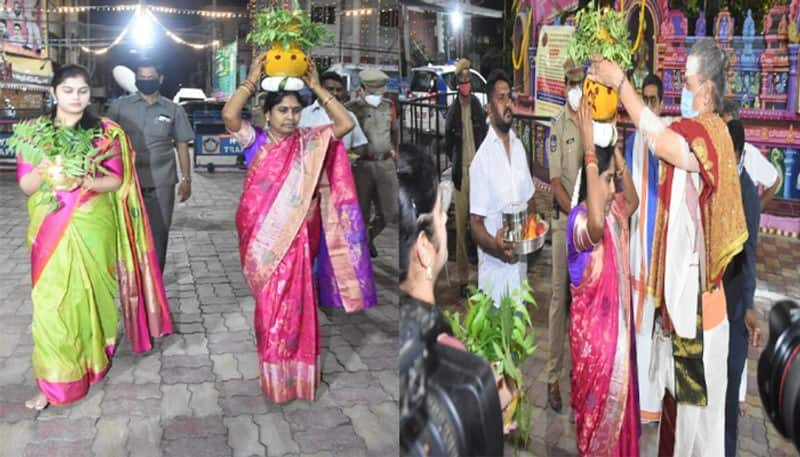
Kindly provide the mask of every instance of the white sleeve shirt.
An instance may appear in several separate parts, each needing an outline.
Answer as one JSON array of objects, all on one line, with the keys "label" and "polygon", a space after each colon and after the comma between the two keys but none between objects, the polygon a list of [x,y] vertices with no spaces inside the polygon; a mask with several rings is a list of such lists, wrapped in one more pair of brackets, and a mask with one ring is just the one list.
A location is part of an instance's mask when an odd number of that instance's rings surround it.
[{"label": "white sleeve shirt", "polygon": [[[328,124],[332,124],[332,121],[323,107],[316,101],[302,110],[300,121],[298,125],[301,127],[314,127]],[[341,139],[347,150],[352,150],[357,147],[367,144],[367,139],[355,115],[348,110],[348,113],[355,124],[353,129],[345,135]]]},{"label": "white sleeve shirt", "polygon": [[[506,153],[502,142],[495,133],[494,128],[490,126],[485,139],[479,148],[470,166],[470,213],[484,217],[484,225],[489,235],[493,237],[502,226],[502,211],[509,204],[519,202],[527,202],[535,192],[523,145],[513,132],[509,132],[510,138],[510,160]],[[520,287],[527,274],[527,264],[525,256],[520,257],[518,262],[509,265],[478,248],[478,279],[479,287],[491,295],[497,307],[502,296],[505,292],[512,292]]]},{"label": "white sleeve shirt", "polygon": [[743,152],[744,156],[744,167],[747,171],[749,176],[754,180],[756,184],[768,188],[772,186],[778,179],[778,173],[774,166],[761,153],[758,148],[749,143],[745,143]]}]

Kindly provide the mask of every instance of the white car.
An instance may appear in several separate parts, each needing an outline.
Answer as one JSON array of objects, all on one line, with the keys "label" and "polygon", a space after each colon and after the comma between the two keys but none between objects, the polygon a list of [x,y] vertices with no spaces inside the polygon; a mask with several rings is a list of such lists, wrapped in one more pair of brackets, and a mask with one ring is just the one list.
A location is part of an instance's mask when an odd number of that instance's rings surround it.
[{"label": "white car", "polygon": [[[455,99],[457,92],[457,79],[454,63],[445,65],[430,65],[423,67],[412,68],[411,81],[406,97],[406,101],[422,104],[434,104],[438,107],[414,106],[405,103],[403,116],[404,120],[404,128],[416,128],[428,134],[432,134],[437,131],[436,118],[431,115],[434,110],[438,112],[438,133],[443,136],[445,129],[445,119],[447,108]],[[485,108],[487,103],[486,86],[486,79],[477,71],[471,68],[471,90]]]}]

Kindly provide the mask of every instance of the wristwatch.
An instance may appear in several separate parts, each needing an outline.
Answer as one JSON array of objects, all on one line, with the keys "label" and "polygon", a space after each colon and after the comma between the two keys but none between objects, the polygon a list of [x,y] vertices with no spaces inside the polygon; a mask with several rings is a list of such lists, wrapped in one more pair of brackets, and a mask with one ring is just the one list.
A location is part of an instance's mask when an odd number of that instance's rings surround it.
[{"label": "wristwatch", "polygon": [[187,175],[183,175],[182,177],[181,175],[180,181],[185,181],[191,183],[191,176]]}]

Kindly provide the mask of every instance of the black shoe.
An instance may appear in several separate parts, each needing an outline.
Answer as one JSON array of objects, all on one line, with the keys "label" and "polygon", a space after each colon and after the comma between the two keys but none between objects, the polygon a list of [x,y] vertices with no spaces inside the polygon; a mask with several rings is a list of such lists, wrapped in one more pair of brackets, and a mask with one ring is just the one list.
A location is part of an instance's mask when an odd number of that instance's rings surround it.
[{"label": "black shoe", "polygon": [[378,255],[378,251],[373,242],[374,241],[370,241],[369,244],[369,251],[372,258],[376,258]]}]

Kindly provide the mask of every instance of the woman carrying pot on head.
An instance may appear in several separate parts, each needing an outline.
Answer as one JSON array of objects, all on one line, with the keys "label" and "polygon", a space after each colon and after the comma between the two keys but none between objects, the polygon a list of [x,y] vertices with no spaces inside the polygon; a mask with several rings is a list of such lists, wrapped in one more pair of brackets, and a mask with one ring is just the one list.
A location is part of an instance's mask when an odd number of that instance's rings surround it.
[{"label": "woman carrying pot on head", "polygon": [[[712,38],[702,38],[694,44],[687,59],[681,102],[681,118],[667,126],[643,103],[619,66],[599,56],[594,58],[587,77],[618,91],[620,99],[631,119],[646,139],[650,148],[661,161],[655,230],[647,289],[657,308],[654,335],[654,381],[657,390],[667,389],[672,396],[665,398],[661,423],[660,455],[725,456],[724,438],[729,326],[721,280],[728,263],[741,251],[748,235],[743,208],[735,154],[726,125],[719,115],[725,94],[728,65],[726,54]],[[676,424],[671,431],[667,424]]]},{"label": "woman carrying pot on head", "polygon": [[[100,162],[97,170],[73,179],[64,173],[59,156],[48,154],[37,164],[28,162],[18,150],[18,183],[28,197],[29,228],[28,244],[31,249],[31,266],[33,313],[33,370],[40,392],[25,405],[29,408],[40,410],[49,404],[64,405],[80,400],[88,393],[89,386],[102,379],[109,369],[117,342],[118,311],[114,296],[118,287],[125,317],[125,328],[134,353],[151,350],[150,336],[162,336],[173,331],[166,296],[134,166],[134,154],[126,135],[116,123],[96,117],[86,110],[90,102],[90,73],[79,65],[66,65],[55,70],[51,91],[57,103],[49,117],[51,123],[47,133],[57,137],[68,133],[61,129],[73,129],[72,135],[89,136],[98,133],[84,154]],[[54,191],[55,207],[45,203]]]},{"label": "woman carrying pot on head", "polygon": [[572,302],[570,309],[571,319],[569,328],[572,364],[571,387],[572,406],[575,413],[577,447],[580,455],[597,456],[638,456],[639,414],[637,387],[635,374],[628,250],[629,234],[628,219],[638,206],[638,198],[620,146],[594,137],[591,108],[588,99],[583,97],[578,114],[578,125],[585,153],[566,227],[567,254]]},{"label": "woman carrying pot on head", "polygon": [[[313,400],[321,377],[319,325],[317,319],[318,291],[320,302],[344,307],[348,311],[357,311],[373,305],[377,300],[364,223],[361,216],[346,150],[339,139],[353,128],[352,119],[342,105],[319,84],[316,68],[312,62],[301,81],[295,78],[269,78],[264,84],[270,85],[263,107],[267,123],[265,128],[254,126],[241,118],[242,108],[255,92],[267,56],[263,54],[252,63],[248,77],[223,108],[222,115],[227,129],[243,147],[249,166],[236,218],[243,272],[255,298],[255,327],[260,364],[261,388],[276,404],[299,398]],[[304,82],[313,92],[334,123],[314,128],[298,127],[302,109],[310,102],[299,94]],[[319,291],[315,288],[312,266],[318,255]]]}]

